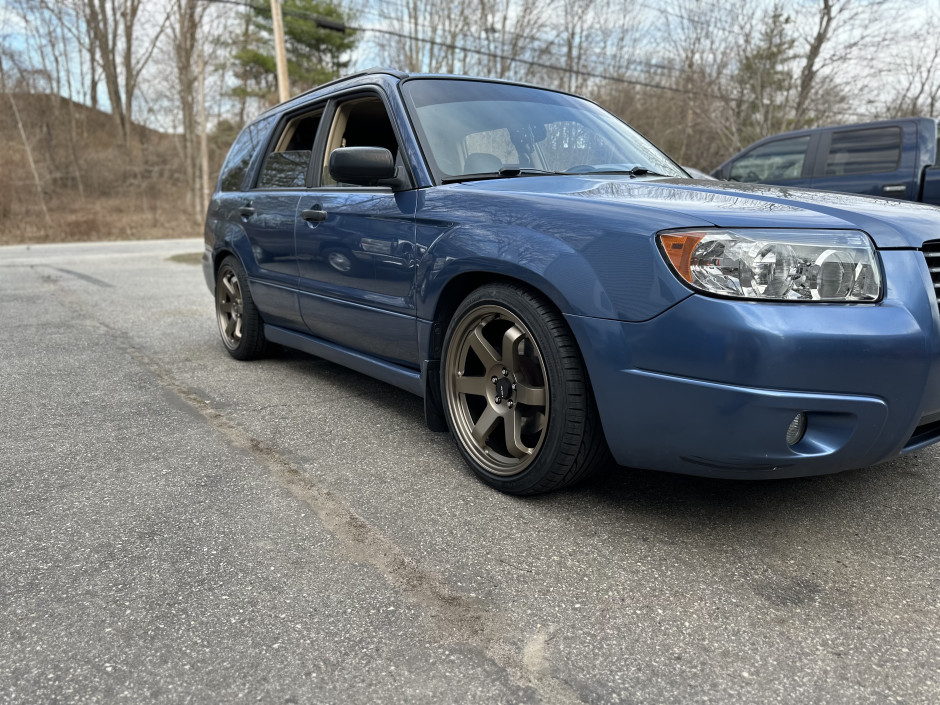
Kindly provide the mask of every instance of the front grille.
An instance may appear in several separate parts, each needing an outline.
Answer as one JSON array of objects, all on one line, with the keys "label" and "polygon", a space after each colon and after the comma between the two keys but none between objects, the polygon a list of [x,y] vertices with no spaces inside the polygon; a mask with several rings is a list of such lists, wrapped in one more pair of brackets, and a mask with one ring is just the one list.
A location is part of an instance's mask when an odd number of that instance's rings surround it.
[{"label": "front grille", "polygon": [[938,303],[940,307],[940,240],[933,241],[925,242],[922,247],[922,251],[928,267]]}]

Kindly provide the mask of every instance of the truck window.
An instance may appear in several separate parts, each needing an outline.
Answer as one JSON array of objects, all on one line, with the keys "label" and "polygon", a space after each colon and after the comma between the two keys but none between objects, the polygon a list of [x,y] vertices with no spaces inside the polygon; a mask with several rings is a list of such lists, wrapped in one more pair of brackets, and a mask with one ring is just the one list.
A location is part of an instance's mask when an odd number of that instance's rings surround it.
[{"label": "truck window", "polygon": [[757,147],[742,157],[732,165],[729,176],[730,181],[758,183],[765,182],[772,182],[784,179],[796,179],[801,177],[807,148],[810,140],[809,135],[773,141]]},{"label": "truck window", "polygon": [[901,152],[901,130],[897,126],[871,129],[846,131],[833,133],[827,158],[825,176],[892,172],[898,168]]},{"label": "truck window", "polygon": [[258,177],[257,188],[299,188],[304,186],[315,139],[323,110],[312,114],[307,114],[290,120],[278,137],[271,152],[267,154]]}]

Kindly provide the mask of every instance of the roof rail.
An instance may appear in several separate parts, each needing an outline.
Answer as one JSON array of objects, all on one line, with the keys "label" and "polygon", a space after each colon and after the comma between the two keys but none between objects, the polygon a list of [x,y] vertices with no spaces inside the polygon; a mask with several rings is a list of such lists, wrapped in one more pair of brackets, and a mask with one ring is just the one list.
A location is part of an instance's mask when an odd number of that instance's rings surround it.
[{"label": "roof rail", "polygon": [[363,76],[377,74],[385,74],[393,76],[400,79],[408,77],[409,73],[390,67],[380,67],[376,66],[349,74],[318,85],[304,92],[292,97],[287,101],[264,111],[265,113],[286,103],[291,102],[298,98],[308,95],[323,88],[337,84],[356,78]]}]

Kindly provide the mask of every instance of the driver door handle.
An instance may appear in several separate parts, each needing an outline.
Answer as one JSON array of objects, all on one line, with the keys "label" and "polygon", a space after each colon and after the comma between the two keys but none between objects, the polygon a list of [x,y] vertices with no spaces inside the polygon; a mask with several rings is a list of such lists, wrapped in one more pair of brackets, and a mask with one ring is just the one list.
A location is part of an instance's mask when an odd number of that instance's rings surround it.
[{"label": "driver door handle", "polygon": [[327,212],[317,208],[304,210],[302,211],[301,215],[304,220],[310,222],[320,222],[325,220],[327,216]]},{"label": "driver door handle", "polygon": [[241,216],[245,218],[249,218],[255,213],[255,209],[249,205],[246,205],[239,208],[238,211]]}]

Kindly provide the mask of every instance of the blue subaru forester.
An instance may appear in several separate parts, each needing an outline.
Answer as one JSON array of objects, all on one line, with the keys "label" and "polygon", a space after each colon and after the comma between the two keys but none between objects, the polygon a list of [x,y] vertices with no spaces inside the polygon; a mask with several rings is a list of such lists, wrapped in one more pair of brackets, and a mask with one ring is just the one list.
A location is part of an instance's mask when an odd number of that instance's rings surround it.
[{"label": "blue subaru forester", "polygon": [[583,98],[530,86],[464,77],[413,75],[378,68],[327,84],[269,110],[241,132],[224,163],[206,220],[204,272],[215,302],[222,339],[231,356],[244,360],[263,355],[269,343],[289,346],[342,364],[423,397],[429,427],[451,431],[467,464],[485,481],[504,492],[529,495],[571,484],[606,462],[699,475],[757,479],[828,473],[873,464],[940,440],[940,321],[936,291],[940,277],[940,209],[890,200],[694,179],[619,119]]}]

